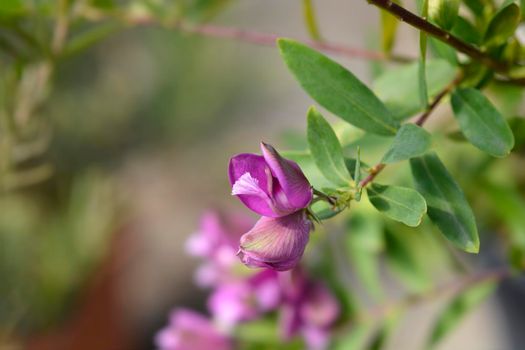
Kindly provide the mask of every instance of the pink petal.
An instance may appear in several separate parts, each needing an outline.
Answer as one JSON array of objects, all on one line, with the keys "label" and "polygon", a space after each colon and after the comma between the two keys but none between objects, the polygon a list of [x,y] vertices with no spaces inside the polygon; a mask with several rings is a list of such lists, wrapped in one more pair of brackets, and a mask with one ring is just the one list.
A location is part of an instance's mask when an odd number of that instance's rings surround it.
[{"label": "pink petal", "polygon": [[[257,213],[264,216],[275,217],[280,216],[272,206],[271,199],[271,174],[267,164],[263,157],[255,154],[240,154],[231,158],[229,166],[229,178],[232,186],[237,186],[237,191],[233,191],[245,205],[252,210]],[[260,191],[246,191],[248,185],[254,185],[252,178],[255,182]],[[244,182],[239,184],[239,180]],[[240,189],[245,189],[245,191],[240,191]]]},{"label": "pink petal", "polygon": [[250,267],[264,267],[273,269],[279,271],[283,271],[291,269],[298,263],[304,252],[305,247],[309,239],[309,233],[311,228],[311,224],[304,211],[299,211],[284,217],[276,218],[262,217],[248,233],[244,234],[241,238],[239,255],[243,263]]},{"label": "pink petal", "polygon": [[270,145],[261,142],[261,149],[265,160],[271,170],[273,175],[277,178],[278,184],[285,196],[280,196],[278,191],[274,190],[273,194],[279,206],[285,207],[295,211],[307,207],[311,201],[313,196],[311,186],[299,166],[295,162],[285,159]]}]

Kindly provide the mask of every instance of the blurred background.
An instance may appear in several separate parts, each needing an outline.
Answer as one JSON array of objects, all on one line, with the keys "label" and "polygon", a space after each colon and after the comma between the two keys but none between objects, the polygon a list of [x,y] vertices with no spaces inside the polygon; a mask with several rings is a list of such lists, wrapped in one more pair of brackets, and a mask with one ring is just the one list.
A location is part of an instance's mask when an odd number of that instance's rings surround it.
[{"label": "blurred background", "polygon": [[[145,24],[116,31],[96,43],[63,58],[51,70],[38,60],[39,51],[27,51],[23,70],[6,55],[1,56],[2,90],[2,126],[11,111],[18,116],[9,128],[15,132],[2,134],[2,195],[0,199],[0,350],[11,349],[95,349],[124,350],[153,349],[153,335],[165,322],[170,309],[182,305],[204,311],[205,291],[193,286],[193,273],[197,262],[184,254],[184,240],[197,229],[199,217],[208,208],[245,211],[231,195],[226,171],[229,158],[238,152],[257,152],[261,139],[283,149],[300,143],[305,131],[305,112],[312,102],[288,72],[275,48],[258,46],[231,40],[205,37]],[[524,285],[508,282],[488,302],[467,317],[439,349],[469,349],[484,350],[519,349],[525,341]],[[221,4],[220,9],[204,16],[213,23],[307,40],[300,0],[243,0]],[[323,0],[315,2],[323,37],[351,47],[374,48],[378,46],[379,11],[364,1]],[[390,343],[390,349],[418,349],[441,300],[412,309]],[[417,33],[403,25],[394,51],[417,56]],[[372,82],[373,66],[361,59],[336,58],[368,84]],[[50,25],[43,18],[40,24],[20,26],[44,38]],[[483,251],[482,265],[499,259],[499,247]],[[5,24],[13,20],[6,13],[0,32],[0,44],[10,38]],[[373,164],[379,158],[373,149],[363,152],[364,160]],[[462,162],[452,157],[448,160],[454,174]],[[516,103],[516,113],[523,112],[523,103]],[[382,177],[398,176],[395,169]],[[524,166],[521,159],[514,167]]]}]

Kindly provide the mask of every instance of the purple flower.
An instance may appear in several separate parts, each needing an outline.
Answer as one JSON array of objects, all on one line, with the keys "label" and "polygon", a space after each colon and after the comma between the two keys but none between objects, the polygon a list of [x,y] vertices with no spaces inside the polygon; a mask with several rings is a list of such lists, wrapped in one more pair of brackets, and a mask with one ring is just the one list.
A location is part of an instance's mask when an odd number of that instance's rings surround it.
[{"label": "purple flower", "polygon": [[330,338],[330,329],[339,316],[339,305],[336,299],[326,287],[325,285],[319,282],[307,279],[303,272],[299,269],[295,269],[289,273],[281,275],[283,286],[283,290],[285,294],[282,308],[281,319],[281,329],[285,338],[290,338],[297,334],[301,334],[305,339],[310,349],[320,350],[327,348]]},{"label": "purple flower", "polygon": [[252,320],[264,313],[275,309],[279,304],[281,300],[281,292],[277,272],[270,270],[263,270],[245,279],[221,285],[213,292],[208,301],[208,306],[210,311],[219,324],[229,329],[239,322],[244,321]]},{"label": "purple flower", "polygon": [[177,309],[170,314],[169,324],[158,332],[155,337],[155,344],[161,350],[227,350],[234,349],[229,338],[219,332],[213,325],[209,319],[202,315],[193,311],[184,309]]},{"label": "purple flower", "polygon": [[229,176],[232,187],[232,194],[237,195],[242,202],[249,208],[260,215],[268,217],[282,217],[296,212],[307,207],[312,199],[312,190],[308,181],[299,167],[295,162],[282,158],[278,152],[270,145],[261,142],[263,156],[252,154],[240,154],[230,159]]},{"label": "purple flower", "polygon": [[265,267],[280,271],[288,270],[294,267],[300,259],[308,242],[311,225],[304,210],[310,203],[312,199],[312,189],[308,181],[299,167],[295,162],[282,158],[272,146],[261,143],[262,156],[251,154],[240,154],[231,159],[229,167],[229,175],[232,186],[232,194],[237,196],[250,209],[263,216],[250,231],[241,237],[239,255],[243,263],[250,267]]},{"label": "purple flower", "polygon": [[253,224],[253,220],[245,216],[230,214],[226,215],[213,211],[209,211],[202,216],[199,230],[188,238],[186,245],[186,250],[189,254],[197,257],[204,258],[206,262],[197,269],[196,276],[196,281],[199,286],[211,286],[232,279],[235,266],[238,262],[236,255],[238,248],[238,243],[242,234],[248,230]]}]

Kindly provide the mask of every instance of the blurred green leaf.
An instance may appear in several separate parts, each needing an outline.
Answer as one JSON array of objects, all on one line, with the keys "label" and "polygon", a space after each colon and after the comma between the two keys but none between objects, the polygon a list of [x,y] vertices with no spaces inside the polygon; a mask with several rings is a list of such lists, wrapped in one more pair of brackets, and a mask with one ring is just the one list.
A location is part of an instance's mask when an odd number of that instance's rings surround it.
[{"label": "blurred green leaf", "polygon": [[455,117],[458,121],[462,131],[470,142],[478,148],[496,157],[503,157],[509,154],[514,145],[514,138],[511,130],[506,121],[486,97],[478,90],[470,88],[468,89],[458,89],[453,92],[451,102]]},{"label": "blurred green leaf", "polygon": [[320,53],[304,45],[289,39],[279,39],[278,43],[281,53],[288,67],[308,94],[322,106],[351,124],[369,132],[384,135],[394,135],[399,125],[392,115],[377,97],[359,80],[353,74],[337,63]]},{"label": "blurred green leaf", "polygon": [[470,10],[474,16],[479,18],[483,17],[485,8],[483,1],[477,0],[463,0],[463,2]]},{"label": "blurred green leaf", "polygon": [[[420,31],[420,43],[419,41],[420,56],[418,70],[418,80],[419,96],[422,109],[427,109],[429,99],[428,94],[428,90],[426,72],[426,60],[427,52],[427,35],[425,31]],[[421,14],[424,19],[428,17],[429,4],[429,0],[421,0]]]},{"label": "blurred green leaf", "polygon": [[387,164],[405,160],[422,155],[431,148],[432,136],[426,130],[414,124],[404,124],[398,131],[394,140],[389,149],[383,157],[381,162]]},{"label": "blurred green leaf", "polygon": [[428,13],[429,19],[445,30],[450,30],[454,25],[459,12],[460,0],[428,0]]},{"label": "blurred green leaf", "polygon": [[371,343],[367,350],[378,350],[385,349],[387,345],[388,340],[396,328],[399,324],[401,320],[402,312],[399,310],[395,310],[386,315],[383,323],[376,333],[372,339]]},{"label": "blurred green leaf", "polygon": [[314,0],[302,0],[303,8],[303,13],[304,21],[308,30],[310,37],[315,40],[320,40],[321,37],[317,23],[315,11],[312,1]]},{"label": "blurred green leaf", "polygon": [[498,46],[505,43],[514,33],[519,24],[521,15],[520,10],[518,5],[514,3],[510,3],[499,10],[490,21],[484,36],[484,45],[489,46]]},{"label": "blurred green leaf", "polygon": [[0,18],[3,17],[7,17],[20,14],[26,9],[26,7],[23,1],[24,0],[1,0],[0,3]]},{"label": "blurred green leaf", "polygon": [[411,237],[402,232],[395,231],[390,229],[385,229],[385,239],[386,247],[385,252],[387,265],[391,270],[409,289],[417,292],[421,292],[428,289],[431,284],[431,281],[413,249],[411,242]]},{"label": "blurred green leaf", "polygon": [[489,296],[496,288],[497,284],[493,281],[487,281],[473,286],[464,291],[456,297],[451,302],[440,315],[434,325],[427,343],[430,348],[434,348],[448,334],[455,328],[468,312],[472,310]]},{"label": "blurred green leaf", "polygon": [[[390,54],[394,46],[397,33],[397,28],[399,24],[399,20],[393,15],[386,11],[381,11],[380,15],[381,15],[382,36],[381,36],[383,52],[388,55]],[[401,4],[401,1],[397,0],[393,0],[394,3]]]},{"label": "blurred green leaf", "polygon": [[332,182],[328,181],[316,165],[312,156],[308,151],[284,151],[280,152],[284,158],[290,159],[294,161],[298,164],[312,186],[320,189],[325,188],[329,188],[333,186]]},{"label": "blurred green leaf", "polygon": [[323,175],[334,184],[342,186],[348,186],[352,179],[345,165],[342,149],[340,144],[331,126],[317,110],[312,106],[309,110],[307,116],[307,135],[310,151],[317,166]]},{"label": "blurred green leaf", "polygon": [[481,41],[481,35],[477,28],[476,28],[466,19],[462,16],[458,16],[458,17],[452,30],[452,34],[456,36],[465,41],[474,45],[479,45]]},{"label": "blurred green leaf", "polygon": [[[458,57],[456,51],[450,46],[434,38],[428,38],[430,49],[436,58],[446,60],[451,66],[458,66],[459,64]],[[429,74],[427,67],[427,79]],[[429,85],[429,90],[433,87]],[[429,61],[428,60],[427,65]]]},{"label": "blurred green leaf", "polygon": [[420,224],[423,216],[427,210],[425,199],[416,191],[409,188],[394,186],[387,186],[374,183],[367,188],[368,198],[373,206],[379,211],[391,219],[401,222],[409,226],[415,227]]},{"label": "blurred green leaf", "polygon": [[375,326],[373,322],[368,322],[366,323],[360,323],[353,325],[351,329],[345,332],[342,336],[335,340],[330,349],[337,350],[363,350],[369,337]]},{"label": "blurred green leaf", "polygon": [[511,261],[517,269],[522,270],[525,266],[525,200],[516,189],[488,183],[483,184],[484,191],[488,196],[490,200],[490,207],[492,211],[504,224],[509,240],[511,251]]},{"label": "blurred green leaf", "polygon": [[384,241],[382,224],[376,216],[369,213],[362,213],[354,211],[348,223],[348,231],[345,237],[352,268],[353,268],[368,293],[374,298],[379,299],[384,295],[381,283],[379,260],[379,254],[384,248]]},{"label": "blurred green leaf", "polygon": [[479,250],[479,238],[474,215],[461,189],[435,153],[431,153],[424,156],[410,160],[412,172],[416,187],[425,199],[428,207],[428,216],[438,227],[446,238],[459,248],[471,253],[477,253]]},{"label": "blurred green leaf", "polygon": [[[418,67],[418,63],[416,62],[396,68],[388,70],[374,82],[374,90],[392,112],[397,120],[402,120],[412,116],[423,109],[419,102]],[[433,98],[451,82],[455,76],[455,68],[446,61],[439,59],[434,60],[429,60],[426,65],[427,74],[428,92],[429,97]]]}]

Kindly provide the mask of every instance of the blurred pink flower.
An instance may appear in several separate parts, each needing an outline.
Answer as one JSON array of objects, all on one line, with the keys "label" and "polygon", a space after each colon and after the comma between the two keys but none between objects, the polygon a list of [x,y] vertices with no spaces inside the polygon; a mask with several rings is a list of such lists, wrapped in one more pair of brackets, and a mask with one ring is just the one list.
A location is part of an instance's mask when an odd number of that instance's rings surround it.
[{"label": "blurred pink flower", "polygon": [[157,333],[155,337],[155,343],[159,350],[227,350],[234,349],[229,338],[219,332],[214,326],[209,319],[202,315],[193,311],[184,309],[176,309],[171,313],[168,325]]},{"label": "blurred pink flower", "polygon": [[275,309],[279,304],[281,300],[281,292],[277,272],[270,270],[263,270],[245,279],[221,285],[212,293],[208,301],[208,307],[210,311],[219,324],[229,329],[239,322],[251,320],[258,318],[264,313]]},{"label": "blurred pink flower", "polygon": [[202,258],[206,261],[197,269],[196,276],[196,283],[202,287],[209,287],[230,280],[233,274],[232,270],[238,262],[236,255],[239,245],[239,240],[242,234],[248,230],[253,224],[254,220],[244,215],[228,214],[229,215],[221,214],[215,211],[209,211],[202,216],[199,229],[196,233],[192,234],[188,239],[186,243],[186,250],[190,255]]},{"label": "blurred pink flower", "polygon": [[338,301],[326,286],[320,282],[308,279],[300,269],[294,269],[293,271],[281,275],[281,279],[284,296],[283,304],[281,308],[281,330],[285,338],[290,338],[298,334],[303,336],[310,349],[315,350],[322,350],[328,347],[330,339],[330,329],[337,319],[340,312]]}]

